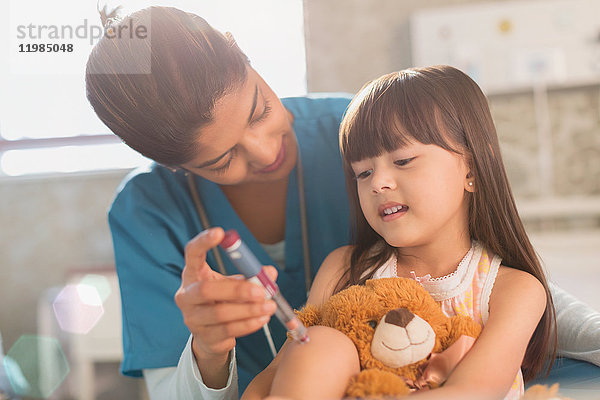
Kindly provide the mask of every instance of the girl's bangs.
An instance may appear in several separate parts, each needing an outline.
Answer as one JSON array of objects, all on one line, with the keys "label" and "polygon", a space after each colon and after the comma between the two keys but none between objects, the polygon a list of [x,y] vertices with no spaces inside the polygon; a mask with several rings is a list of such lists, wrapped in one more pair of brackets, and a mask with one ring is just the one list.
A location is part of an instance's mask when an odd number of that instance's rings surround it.
[{"label": "girl's bangs", "polygon": [[419,73],[393,73],[382,77],[368,85],[354,98],[342,123],[340,134],[340,146],[344,159],[349,163],[379,156],[384,153],[391,152],[415,142],[426,144],[435,144],[448,150],[455,151],[444,136],[442,126],[449,126],[444,122],[447,118],[428,92],[424,79],[419,79]]}]

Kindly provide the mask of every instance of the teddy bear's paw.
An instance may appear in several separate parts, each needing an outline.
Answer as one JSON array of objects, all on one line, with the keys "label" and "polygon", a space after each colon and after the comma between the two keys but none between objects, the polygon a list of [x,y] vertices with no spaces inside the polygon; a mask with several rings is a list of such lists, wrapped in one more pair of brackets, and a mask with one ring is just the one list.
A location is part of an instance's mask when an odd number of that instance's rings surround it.
[{"label": "teddy bear's paw", "polygon": [[357,398],[363,398],[367,397],[374,398],[384,398],[390,396],[408,395],[410,390],[403,379],[394,373],[376,369],[365,369],[352,378],[346,393],[346,397]]},{"label": "teddy bear's paw", "polygon": [[448,337],[442,340],[442,345],[444,349],[450,346],[463,335],[469,336],[475,338],[477,338],[481,332],[481,326],[475,322],[469,317],[458,315],[460,316],[453,316],[450,320],[449,334]]},{"label": "teddy bear's paw", "polygon": [[528,388],[525,392],[521,400],[572,400],[570,399],[559,395],[559,384],[555,383],[549,388],[545,385],[534,385]]}]

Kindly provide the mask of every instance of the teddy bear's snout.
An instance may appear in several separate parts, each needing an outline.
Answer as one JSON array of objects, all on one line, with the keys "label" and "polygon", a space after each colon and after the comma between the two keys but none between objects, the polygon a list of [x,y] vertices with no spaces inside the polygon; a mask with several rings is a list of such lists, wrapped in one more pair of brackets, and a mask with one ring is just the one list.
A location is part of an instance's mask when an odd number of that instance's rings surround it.
[{"label": "teddy bear's snout", "polygon": [[405,308],[399,308],[389,311],[382,317],[374,332],[371,344],[371,353],[374,358],[380,361],[385,365],[392,368],[398,368],[425,359],[433,349],[436,335],[433,329],[429,323]]},{"label": "teddy bear's snout", "polygon": [[406,308],[399,308],[390,311],[386,314],[385,318],[385,322],[391,324],[404,328],[412,321],[415,315]]}]

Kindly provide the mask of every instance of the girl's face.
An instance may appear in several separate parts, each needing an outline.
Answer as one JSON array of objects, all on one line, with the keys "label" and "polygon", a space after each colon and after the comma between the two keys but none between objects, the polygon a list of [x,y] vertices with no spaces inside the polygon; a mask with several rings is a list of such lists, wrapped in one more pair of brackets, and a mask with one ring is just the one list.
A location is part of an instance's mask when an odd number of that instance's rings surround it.
[{"label": "girl's face", "polygon": [[213,182],[224,185],[273,182],[287,177],[295,165],[297,156],[297,145],[292,126],[293,115],[285,109],[277,96],[253,69],[249,68],[246,81],[237,89],[223,96],[215,105],[213,122],[201,128],[198,134],[198,143],[199,153],[195,159],[182,165],[182,167]]},{"label": "girl's face", "polygon": [[357,189],[362,211],[369,225],[393,247],[413,247],[425,245],[437,239],[446,240],[455,240],[468,238],[467,205],[465,198],[465,190],[474,191],[467,183],[472,179],[467,177],[469,170],[462,156],[444,149],[436,145],[425,145],[418,142],[414,142],[395,151],[383,154],[377,157],[365,159],[351,164],[356,177]]}]

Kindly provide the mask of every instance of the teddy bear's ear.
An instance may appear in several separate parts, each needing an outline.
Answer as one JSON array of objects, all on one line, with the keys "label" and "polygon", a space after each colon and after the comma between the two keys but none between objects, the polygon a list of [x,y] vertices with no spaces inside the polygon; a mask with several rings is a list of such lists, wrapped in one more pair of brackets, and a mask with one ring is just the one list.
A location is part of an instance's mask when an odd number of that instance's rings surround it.
[{"label": "teddy bear's ear", "polygon": [[312,304],[308,304],[300,310],[295,312],[303,324],[308,327],[309,326],[319,325],[321,322],[321,312],[320,308]]}]

